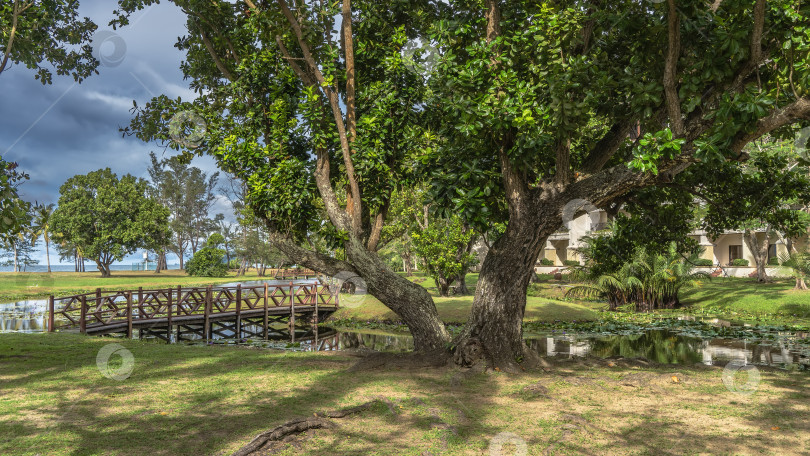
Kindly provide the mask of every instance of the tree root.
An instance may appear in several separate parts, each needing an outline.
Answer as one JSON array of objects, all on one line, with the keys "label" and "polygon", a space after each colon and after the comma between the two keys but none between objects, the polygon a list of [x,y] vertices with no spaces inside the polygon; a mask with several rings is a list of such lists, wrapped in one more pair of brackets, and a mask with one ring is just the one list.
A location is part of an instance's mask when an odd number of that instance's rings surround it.
[{"label": "tree root", "polygon": [[367,410],[378,404],[385,404],[390,410],[395,411],[393,404],[388,400],[383,398],[379,398],[357,406],[333,411],[317,412],[311,417],[293,419],[273,429],[264,432],[255,437],[252,441],[231,455],[234,456],[247,456],[258,450],[268,442],[277,441],[281,440],[288,436],[305,432],[312,429],[331,428],[336,426],[330,419],[338,419]]}]

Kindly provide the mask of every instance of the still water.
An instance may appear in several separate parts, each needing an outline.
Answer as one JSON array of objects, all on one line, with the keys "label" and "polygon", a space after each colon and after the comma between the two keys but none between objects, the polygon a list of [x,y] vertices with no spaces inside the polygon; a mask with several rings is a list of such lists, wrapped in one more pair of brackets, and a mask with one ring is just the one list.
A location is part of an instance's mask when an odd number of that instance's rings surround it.
[{"label": "still water", "polygon": [[[722,364],[734,360],[763,365],[810,367],[810,334],[804,332],[767,330],[747,327],[742,335],[719,337],[715,334],[703,334],[694,331],[694,325],[680,330],[676,321],[668,328],[639,328],[633,333],[612,334],[556,331],[526,333],[526,344],[542,356],[599,357],[604,358],[616,356],[631,357],[644,357],[654,362],[677,364]],[[289,334],[272,336],[267,341],[246,339],[237,341],[226,337],[215,340],[213,344],[227,344],[236,343],[267,347],[309,351],[359,349],[379,351],[408,351],[414,349],[411,337],[403,334],[337,330],[320,326],[319,328],[297,328],[293,343]],[[17,332],[28,333],[45,331],[47,323],[47,300],[28,300],[9,304],[0,304],[0,332]],[[727,326],[728,322],[717,322],[716,325]]]}]

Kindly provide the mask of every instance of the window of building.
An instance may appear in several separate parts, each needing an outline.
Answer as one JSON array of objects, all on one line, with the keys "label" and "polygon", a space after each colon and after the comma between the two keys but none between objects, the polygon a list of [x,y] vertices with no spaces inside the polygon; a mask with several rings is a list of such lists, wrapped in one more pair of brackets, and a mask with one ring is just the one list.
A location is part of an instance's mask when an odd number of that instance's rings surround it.
[{"label": "window of building", "polygon": [[768,255],[768,260],[769,260],[778,256],[777,253],[777,246],[774,244],[773,244],[769,246]]},{"label": "window of building", "polygon": [[734,261],[732,260],[743,258],[742,245],[729,245],[729,262]]}]

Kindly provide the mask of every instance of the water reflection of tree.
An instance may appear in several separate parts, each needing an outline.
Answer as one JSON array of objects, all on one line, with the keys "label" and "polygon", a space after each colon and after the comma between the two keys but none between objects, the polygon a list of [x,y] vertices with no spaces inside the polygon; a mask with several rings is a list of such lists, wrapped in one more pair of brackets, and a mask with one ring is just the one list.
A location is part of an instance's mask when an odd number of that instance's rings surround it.
[{"label": "water reflection of tree", "polygon": [[635,357],[643,357],[659,363],[693,363],[702,361],[701,347],[702,343],[701,339],[684,337],[664,330],[651,330],[639,335],[620,335],[597,339],[592,341],[592,354],[599,357],[621,356],[630,358]]},{"label": "water reflection of tree", "polygon": [[405,336],[383,335],[345,332],[340,334],[340,343],[342,349],[365,348],[377,351],[407,351],[413,349],[413,342],[412,338]]}]

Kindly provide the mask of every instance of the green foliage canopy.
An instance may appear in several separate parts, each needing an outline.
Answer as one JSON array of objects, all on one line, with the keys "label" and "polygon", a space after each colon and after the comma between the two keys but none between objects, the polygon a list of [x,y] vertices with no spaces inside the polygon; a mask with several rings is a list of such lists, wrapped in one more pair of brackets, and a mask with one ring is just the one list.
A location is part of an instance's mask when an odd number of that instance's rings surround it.
[{"label": "green foliage canopy", "polygon": [[62,240],[75,246],[82,257],[94,260],[103,276],[109,276],[109,265],[140,248],[151,250],[166,244],[170,233],[168,227],[169,211],[147,195],[148,182],[127,174],[119,178],[108,168],[69,178],[60,188],[60,196],[57,209],[53,213],[52,230]]},{"label": "green foliage canopy", "polygon": [[93,50],[90,44],[93,32],[98,28],[88,17],[80,18],[78,13],[79,7],[79,0],[7,0],[0,5],[0,75],[9,68],[9,63],[22,64],[28,68],[36,70],[36,78],[44,84],[51,84],[53,68],[58,75],[72,75],[75,81],[80,81],[94,73],[98,73],[96,69],[99,63],[93,56]]}]

